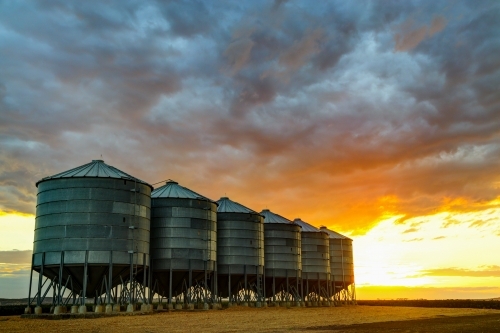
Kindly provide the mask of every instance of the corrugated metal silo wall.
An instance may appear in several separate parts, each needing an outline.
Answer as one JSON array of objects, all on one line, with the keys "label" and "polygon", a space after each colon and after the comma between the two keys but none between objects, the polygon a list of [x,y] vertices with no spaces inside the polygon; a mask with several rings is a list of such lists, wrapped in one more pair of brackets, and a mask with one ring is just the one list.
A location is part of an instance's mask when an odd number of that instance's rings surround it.
[{"label": "corrugated metal silo wall", "polygon": [[217,223],[216,204],[209,201],[184,198],[152,198],[152,218],[151,245],[152,267],[154,277],[161,285],[160,292],[167,296],[170,269],[172,269],[172,287],[174,295],[181,293],[183,280],[188,280],[189,269],[192,271],[192,280],[200,280],[205,271],[212,273],[215,269],[217,246]]},{"label": "corrugated metal silo wall", "polygon": [[331,274],[331,280],[334,281],[337,286],[347,286],[354,283],[354,272],[353,255],[352,240],[348,239],[330,239],[330,252]]},{"label": "corrugated metal silo wall", "polygon": [[266,295],[272,295],[273,289],[273,279],[276,287],[286,282],[287,276],[291,285],[296,279],[301,277],[302,273],[301,244],[301,227],[295,224],[275,223],[264,223],[264,238],[265,260]]},{"label": "corrugated metal silo wall", "polygon": [[260,214],[254,213],[217,213],[217,256],[219,291],[224,297],[228,295],[228,281],[229,273],[231,276],[231,289],[233,293],[237,291],[239,285],[246,272],[248,284],[254,282],[258,274],[262,276],[264,268],[264,227],[263,218]]},{"label": "corrugated metal silo wall", "polygon": [[144,264],[148,265],[149,259],[151,188],[146,185],[129,180],[101,178],[74,178],[70,179],[57,179],[42,181],[38,186],[35,231],[33,250],[34,256],[34,269],[38,271],[44,261],[44,275],[50,278],[57,276],[62,257],[65,268],[63,278],[71,274],[75,291],[79,292],[83,287],[83,270],[86,257],[88,264],[88,275],[87,296],[95,296],[95,292],[100,286],[103,277],[107,272],[111,261],[113,265],[113,286],[118,284],[120,275],[127,277],[130,263],[129,251],[134,250],[133,263],[138,265],[138,273],[142,270]]},{"label": "corrugated metal silo wall", "polygon": [[329,241],[329,237],[326,233],[320,232],[309,232],[301,231],[302,249],[302,276],[303,280],[307,279],[312,280],[328,280],[330,273],[330,260]]}]

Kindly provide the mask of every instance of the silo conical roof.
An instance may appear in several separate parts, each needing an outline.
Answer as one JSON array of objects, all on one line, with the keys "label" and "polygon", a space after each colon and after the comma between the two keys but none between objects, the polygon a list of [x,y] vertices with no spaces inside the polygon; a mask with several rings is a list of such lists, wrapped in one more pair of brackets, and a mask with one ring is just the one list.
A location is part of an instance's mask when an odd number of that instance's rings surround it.
[{"label": "silo conical roof", "polygon": [[352,240],[352,239],[334,231],[329,229],[324,226],[322,226],[321,225],[320,230],[325,232],[328,233],[329,237],[329,238],[334,239],[345,239]]},{"label": "silo conical roof", "polygon": [[178,184],[178,183],[172,180],[168,180],[164,185],[154,190],[151,195],[151,198],[183,198],[205,200],[212,202],[212,200]]},{"label": "silo conical roof", "polygon": [[222,197],[217,201],[218,205],[217,212],[220,213],[249,213],[260,214],[253,210],[238,203],[229,199],[228,197]]},{"label": "silo conical roof", "polygon": [[264,215],[264,223],[282,223],[286,224],[293,223],[293,222],[278,214],[276,214],[272,212],[268,209],[265,209],[260,213],[263,217]]},{"label": "silo conical roof", "polygon": [[309,232],[322,232],[321,230],[315,227],[308,223],[303,221],[299,218],[295,218],[293,222],[294,223],[295,223],[302,227],[302,231]]},{"label": "silo conical roof", "polygon": [[139,183],[145,184],[153,189],[151,185],[120,170],[112,166],[107,164],[102,160],[92,160],[92,162],[83,165],[57,174],[55,175],[43,178],[36,183],[36,187],[40,183],[44,181],[56,179],[73,178],[104,178],[125,179],[135,181]]}]

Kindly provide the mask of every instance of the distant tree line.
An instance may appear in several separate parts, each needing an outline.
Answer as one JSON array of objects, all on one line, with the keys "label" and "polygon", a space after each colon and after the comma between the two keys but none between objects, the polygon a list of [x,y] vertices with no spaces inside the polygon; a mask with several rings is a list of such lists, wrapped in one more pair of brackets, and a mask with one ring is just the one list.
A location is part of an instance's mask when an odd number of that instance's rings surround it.
[{"label": "distant tree line", "polygon": [[410,300],[412,299],[398,299],[394,300],[357,300],[357,305],[378,306],[395,306],[418,307],[443,308],[469,308],[492,309],[496,309],[500,310],[500,300],[482,300],[460,299],[431,300],[422,299]]}]

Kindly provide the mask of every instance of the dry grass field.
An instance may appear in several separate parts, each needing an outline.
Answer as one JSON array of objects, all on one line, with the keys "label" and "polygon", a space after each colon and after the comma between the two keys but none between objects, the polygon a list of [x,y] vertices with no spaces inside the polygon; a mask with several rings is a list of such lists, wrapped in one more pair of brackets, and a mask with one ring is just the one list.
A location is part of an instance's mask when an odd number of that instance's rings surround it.
[{"label": "dry grass field", "polygon": [[[361,329],[348,329],[344,325],[397,321],[406,321],[418,319],[441,318],[451,318],[456,321],[460,318],[483,318],[477,315],[496,314],[492,317],[498,319],[500,329],[500,314],[499,310],[476,309],[426,308],[369,306],[351,306],[353,307],[321,308],[270,308],[264,309],[236,307],[224,310],[168,312],[141,316],[122,316],[105,318],[91,319],[48,320],[38,319],[22,319],[18,316],[0,317],[0,332],[84,332],[88,333],[107,332],[144,332],[255,332],[341,332],[345,331],[356,332],[365,332]],[[383,328],[379,330],[367,330],[384,332],[389,330]]]}]

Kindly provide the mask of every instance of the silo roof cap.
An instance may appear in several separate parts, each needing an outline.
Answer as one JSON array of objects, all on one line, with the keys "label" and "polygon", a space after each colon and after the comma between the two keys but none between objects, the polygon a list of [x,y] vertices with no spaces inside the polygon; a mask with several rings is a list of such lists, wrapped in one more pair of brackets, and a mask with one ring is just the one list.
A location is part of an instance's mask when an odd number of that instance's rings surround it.
[{"label": "silo roof cap", "polygon": [[293,222],[278,214],[276,214],[272,212],[268,209],[263,209],[260,214],[263,216],[264,216],[264,223],[281,223],[286,224],[293,223]]},{"label": "silo roof cap", "polygon": [[295,218],[293,222],[293,223],[297,224],[302,227],[302,231],[305,232],[324,232],[319,229],[308,223],[303,221],[299,218]]},{"label": "silo roof cap", "polygon": [[217,209],[217,212],[224,213],[249,213],[260,214],[255,211],[245,206],[244,206],[237,202],[231,200],[227,197],[221,197],[217,202],[219,205]]},{"label": "silo roof cap", "polygon": [[325,232],[328,233],[329,237],[329,238],[334,239],[343,239],[352,240],[352,239],[343,235],[339,233],[329,229],[324,226],[322,226],[321,225],[320,230]]},{"label": "silo roof cap", "polygon": [[112,166],[107,164],[102,160],[92,160],[92,162],[83,165],[57,174],[55,175],[43,178],[36,183],[36,187],[40,183],[44,181],[56,179],[73,178],[108,178],[121,179],[133,181],[146,185],[153,189],[151,185],[146,182],[132,176]]},{"label": "silo roof cap", "polygon": [[214,201],[191,190],[178,184],[179,183],[172,180],[168,180],[164,185],[154,190],[151,194],[151,198],[185,198],[203,200],[214,202]]}]

